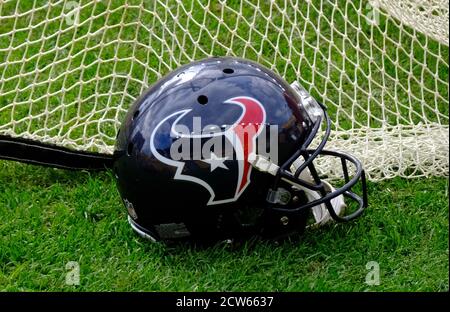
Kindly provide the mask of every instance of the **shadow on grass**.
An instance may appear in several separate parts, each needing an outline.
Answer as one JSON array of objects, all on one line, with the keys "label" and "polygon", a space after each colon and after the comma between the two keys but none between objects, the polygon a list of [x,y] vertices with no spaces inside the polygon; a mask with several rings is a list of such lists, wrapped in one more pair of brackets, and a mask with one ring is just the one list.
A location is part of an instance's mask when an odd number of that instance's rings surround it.
[{"label": "shadow on grass", "polygon": [[53,168],[44,166],[34,165],[4,160],[0,160],[0,180],[5,184],[9,182],[22,189],[25,189],[33,186],[40,187],[47,187],[57,183],[70,187],[75,187],[85,183],[92,178],[103,180],[110,183],[113,179],[112,172],[108,171],[98,171],[72,170]]}]

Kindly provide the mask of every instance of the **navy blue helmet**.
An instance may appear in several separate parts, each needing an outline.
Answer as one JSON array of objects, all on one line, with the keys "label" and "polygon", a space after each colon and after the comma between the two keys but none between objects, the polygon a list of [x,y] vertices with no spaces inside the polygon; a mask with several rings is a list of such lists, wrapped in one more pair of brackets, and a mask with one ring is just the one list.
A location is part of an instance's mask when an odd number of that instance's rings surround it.
[{"label": "navy blue helmet", "polygon": [[[309,218],[321,225],[329,220],[346,221],[359,216],[367,205],[364,171],[359,161],[351,155],[323,149],[330,132],[330,120],[324,106],[312,97],[297,83],[290,85],[267,68],[247,60],[230,57],[204,59],[179,68],[161,79],[139,98],[130,109],[119,131],[114,156],[114,170],[120,194],[127,209],[129,222],[137,233],[152,240],[176,241],[180,240],[211,241],[259,236],[273,238],[283,237],[303,231]],[[341,168],[342,178],[341,188],[335,188],[316,170],[315,161],[324,157],[334,158]],[[344,197],[354,204],[353,211],[345,213]],[[361,197],[351,190],[360,181]],[[310,148],[311,143],[318,135],[320,139],[315,148]]]}]

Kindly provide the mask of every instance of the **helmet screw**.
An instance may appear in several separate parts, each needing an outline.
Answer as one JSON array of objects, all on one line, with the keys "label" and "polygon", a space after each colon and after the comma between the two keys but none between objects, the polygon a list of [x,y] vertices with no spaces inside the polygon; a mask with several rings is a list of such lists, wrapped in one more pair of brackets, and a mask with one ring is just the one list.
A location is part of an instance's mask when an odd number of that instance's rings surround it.
[{"label": "helmet screw", "polygon": [[293,202],[295,203],[299,201],[299,197],[298,196],[294,196],[292,199]]},{"label": "helmet screw", "polygon": [[282,225],[286,226],[289,222],[289,218],[286,216],[284,216],[280,218],[280,220],[282,224]]}]

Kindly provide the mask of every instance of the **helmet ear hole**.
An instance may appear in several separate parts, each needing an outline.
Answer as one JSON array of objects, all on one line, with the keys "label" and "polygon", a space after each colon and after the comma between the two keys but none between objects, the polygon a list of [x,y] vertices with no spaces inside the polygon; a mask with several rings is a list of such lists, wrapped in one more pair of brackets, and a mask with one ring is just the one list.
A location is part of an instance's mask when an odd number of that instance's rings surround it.
[{"label": "helmet ear hole", "polygon": [[231,68],[225,68],[224,70],[223,68],[223,73],[228,74],[230,74],[234,73],[234,70]]},{"label": "helmet ear hole", "polygon": [[199,95],[201,96],[198,96],[197,100],[199,104],[204,105],[208,103],[208,97],[204,95]]}]

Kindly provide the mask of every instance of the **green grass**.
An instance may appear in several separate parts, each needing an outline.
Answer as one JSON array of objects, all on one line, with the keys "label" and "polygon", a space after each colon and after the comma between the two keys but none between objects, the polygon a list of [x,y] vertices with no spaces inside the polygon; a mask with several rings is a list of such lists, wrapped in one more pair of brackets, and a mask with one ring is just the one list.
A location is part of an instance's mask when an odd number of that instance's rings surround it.
[{"label": "green grass", "polygon": [[[95,291],[99,290],[130,291],[260,291],[448,291],[448,178],[436,178],[409,180],[397,178],[387,182],[369,183],[370,205],[363,217],[355,222],[333,225],[315,230],[308,230],[300,241],[283,243],[279,245],[264,240],[233,248],[221,244],[207,249],[197,249],[187,246],[168,247],[162,244],[149,243],[133,233],[126,220],[126,211],[122,205],[110,173],[75,172],[0,161],[0,291]],[[70,260],[80,263],[80,286],[65,285],[66,265]],[[370,261],[378,261],[380,268],[380,286],[369,286],[364,281],[369,272],[365,265]]]},{"label": "green grass", "polygon": [[[175,1],[127,0],[127,8],[122,0],[95,2],[83,0],[80,21],[88,21],[74,29],[59,19],[64,6],[55,5],[47,11],[47,0],[5,2],[0,7],[0,17],[12,16],[14,12],[34,12],[21,18],[0,18],[0,131],[11,130],[21,136],[28,132],[37,136],[74,140],[80,145],[96,142],[89,150],[113,146],[118,125],[126,110],[145,88],[172,69],[193,59],[230,54],[246,57],[273,68],[288,81],[299,80],[327,105],[334,122],[346,130],[359,125],[382,126],[384,120],[391,124],[416,124],[421,121],[448,123],[448,49],[418,33],[413,41],[410,28],[400,34],[399,26],[382,16],[378,28],[359,20],[357,10],[369,15],[371,8],[359,0],[330,2],[312,1],[317,10],[303,1],[298,1],[298,11],[288,9],[282,12],[275,7],[284,7],[284,1],[258,1],[260,10],[253,22],[255,9],[249,5],[241,7],[239,0],[229,0],[225,10],[215,1],[210,2],[209,13],[196,1],[185,0],[183,8]],[[398,178],[387,182],[369,183],[370,206],[365,215],[356,222],[329,226],[318,230],[308,230],[299,242],[288,242],[278,245],[268,242],[259,242],[235,248],[221,245],[204,250],[183,246],[173,248],[147,242],[135,235],[126,222],[126,215],[110,173],[71,172],[0,161],[0,290],[53,290],[57,291],[90,290],[190,290],[379,291],[448,290],[448,178],[406,180]],[[66,263],[77,260],[81,267],[81,283],[78,287],[65,285]],[[376,260],[380,266],[380,286],[370,286],[365,283],[366,263]],[[384,51],[370,48],[368,38],[380,46],[386,45]],[[207,33],[194,20],[215,31]],[[218,24],[222,13],[227,26]],[[246,40],[251,33],[251,46],[246,46]],[[166,8],[179,17],[174,20]],[[265,22],[270,14],[273,23]],[[333,46],[326,40],[333,37]],[[159,12],[159,19],[151,12]],[[384,110],[377,104],[384,102]]]}]

